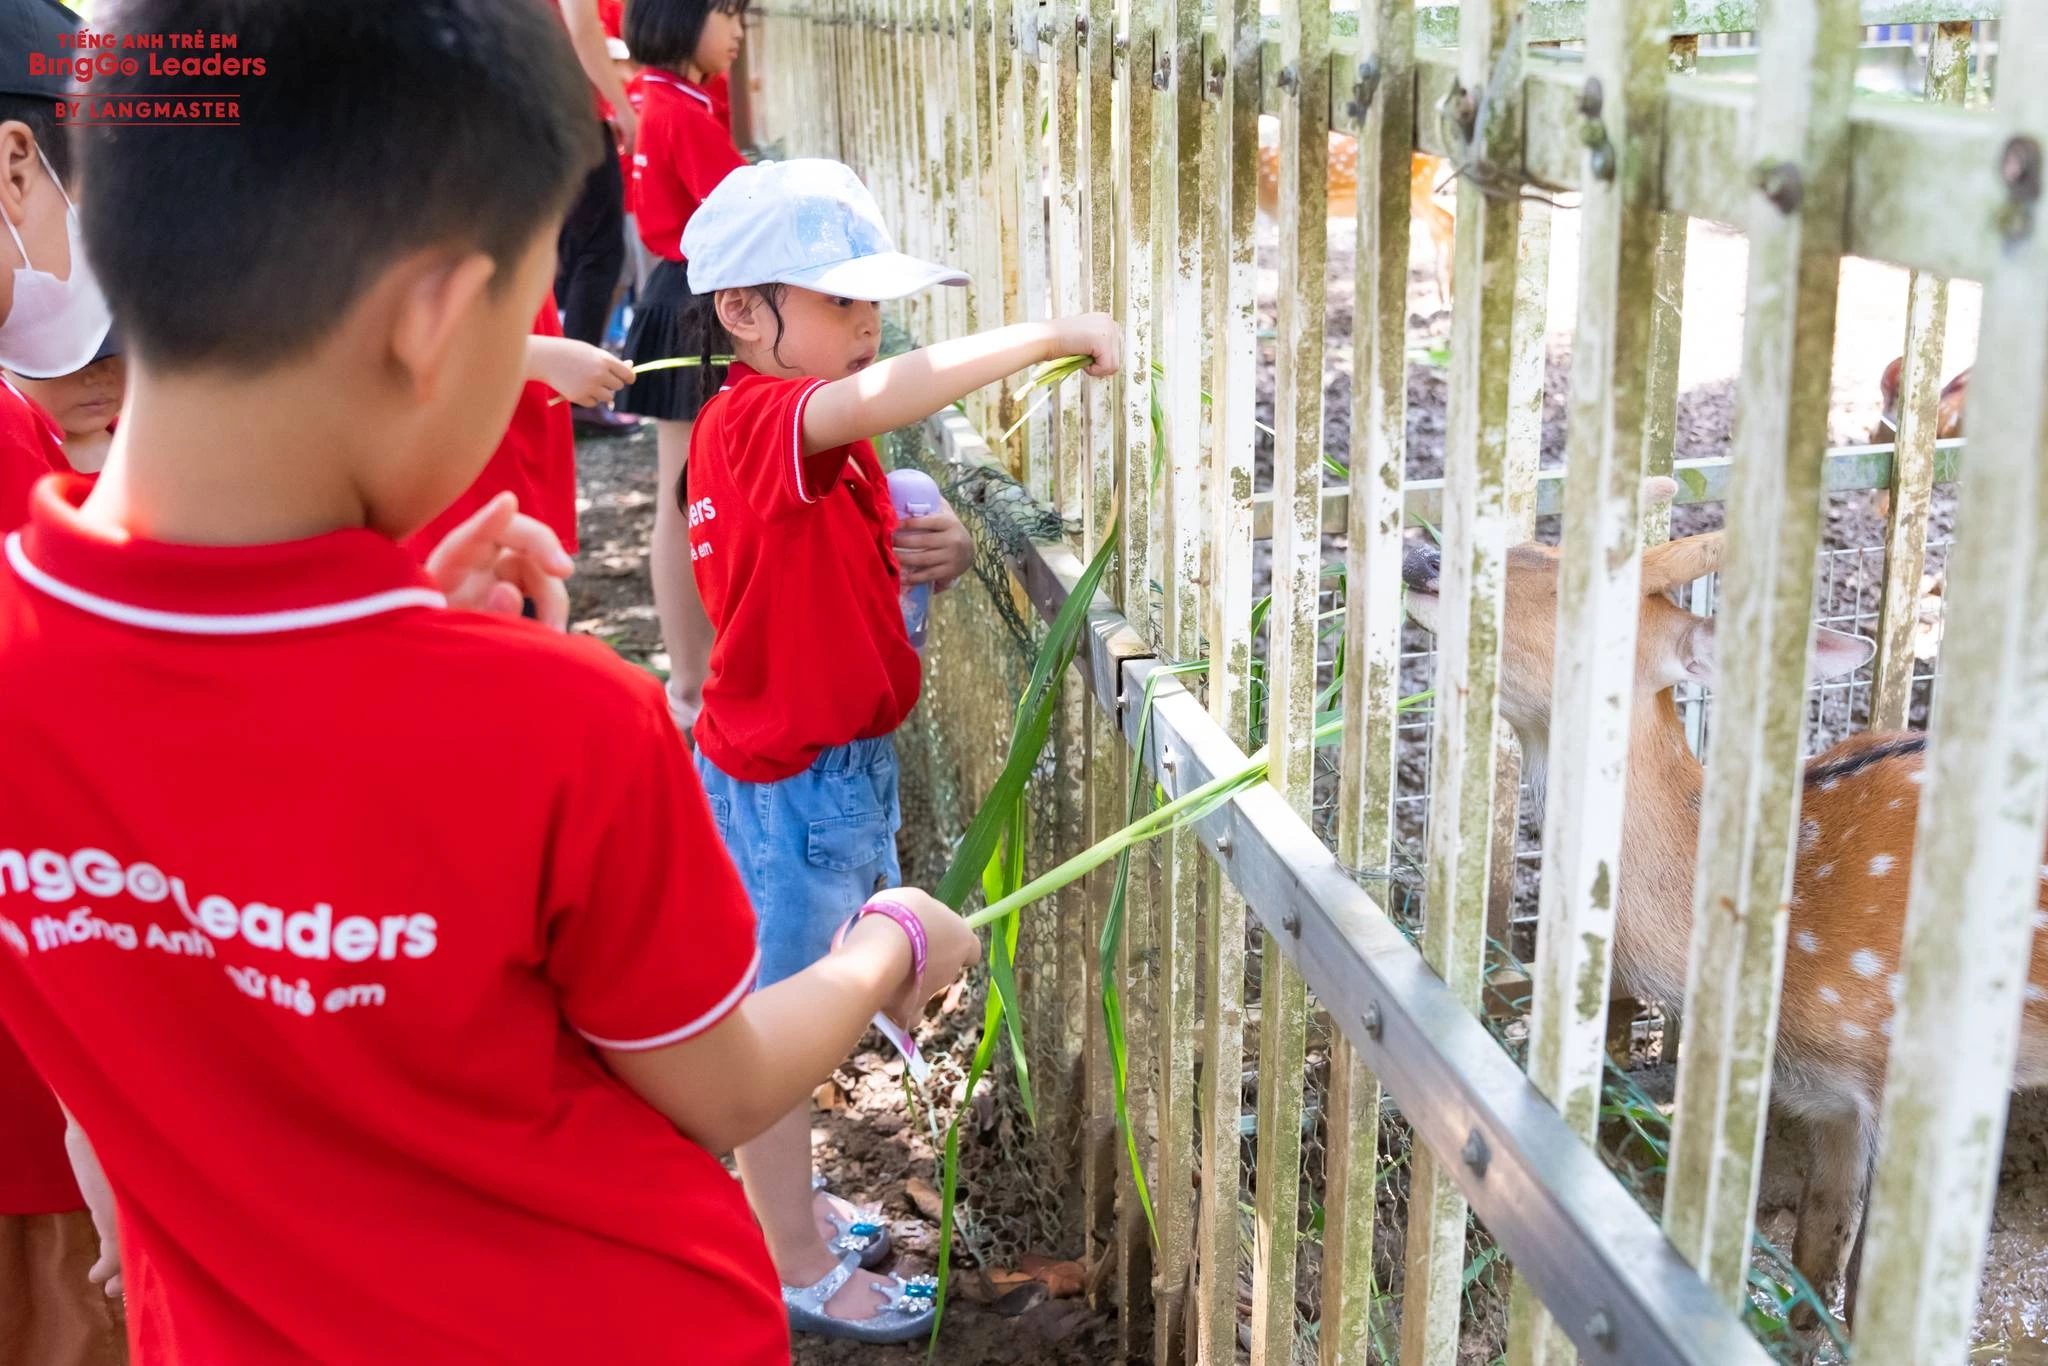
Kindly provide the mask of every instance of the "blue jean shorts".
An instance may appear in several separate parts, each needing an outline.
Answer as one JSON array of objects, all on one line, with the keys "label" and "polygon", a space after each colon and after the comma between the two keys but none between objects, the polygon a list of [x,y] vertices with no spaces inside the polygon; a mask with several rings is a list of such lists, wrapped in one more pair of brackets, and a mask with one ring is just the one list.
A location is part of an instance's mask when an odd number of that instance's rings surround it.
[{"label": "blue jean shorts", "polygon": [[900,822],[897,761],[891,738],[884,736],[826,750],[807,771],[774,783],[744,783],[725,774],[699,751],[695,761],[720,834],[740,874],[755,910],[761,961],[757,987],[765,987],[801,971],[825,956],[838,929],[876,890],[897,885],[901,878],[895,838]]}]

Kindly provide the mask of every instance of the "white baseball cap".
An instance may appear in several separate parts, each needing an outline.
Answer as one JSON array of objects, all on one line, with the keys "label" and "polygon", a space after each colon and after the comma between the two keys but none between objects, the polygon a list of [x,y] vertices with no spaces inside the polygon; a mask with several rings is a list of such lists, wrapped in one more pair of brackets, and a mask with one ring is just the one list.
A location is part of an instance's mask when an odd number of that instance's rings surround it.
[{"label": "white baseball cap", "polygon": [[899,299],[939,285],[965,286],[970,280],[964,273],[899,252],[869,191],[847,165],[830,159],[801,159],[737,167],[701,202],[684,229],[682,240],[689,287],[695,293],[778,283],[849,299],[880,301]]}]

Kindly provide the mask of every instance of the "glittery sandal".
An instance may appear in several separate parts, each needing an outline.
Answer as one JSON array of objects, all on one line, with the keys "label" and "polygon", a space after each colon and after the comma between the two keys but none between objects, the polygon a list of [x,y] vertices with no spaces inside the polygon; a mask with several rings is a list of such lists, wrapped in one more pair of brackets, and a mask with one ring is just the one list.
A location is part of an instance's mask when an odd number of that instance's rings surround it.
[{"label": "glittery sandal", "polygon": [[[827,1215],[837,1232],[826,1244],[835,1256],[858,1254],[861,1269],[873,1270],[888,1258],[892,1250],[890,1233],[886,1225],[875,1219],[864,1217],[849,1220],[841,1215],[837,1207],[828,1202]],[[824,1176],[814,1174],[812,1188],[814,1193],[827,1190]]]},{"label": "glittery sandal", "polygon": [[930,1334],[935,1315],[935,1280],[924,1275],[907,1281],[899,1277],[886,1278],[874,1288],[888,1303],[870,1318],[855,1320],[837,1318],[828,1313],[825,1307],[857,1270],[857,1256],[849,1253],[831,1272],[806,1289],[783,1285],[782,1294],[792,1331],[877,1345],[908,1342]]}]

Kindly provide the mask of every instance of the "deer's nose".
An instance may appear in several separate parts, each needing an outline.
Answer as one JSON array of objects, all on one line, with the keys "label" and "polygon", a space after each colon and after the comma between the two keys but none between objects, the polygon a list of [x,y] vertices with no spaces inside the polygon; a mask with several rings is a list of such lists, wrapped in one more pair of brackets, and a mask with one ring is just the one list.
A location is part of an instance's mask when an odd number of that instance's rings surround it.
[{"label": "deer's nose", "polygon": [[1418,592],[1435,593],[1440,591],[1441,555],[1439,548],[1433,544],[1416,542],[1404,546],[1402,575],[1405,586]]}]

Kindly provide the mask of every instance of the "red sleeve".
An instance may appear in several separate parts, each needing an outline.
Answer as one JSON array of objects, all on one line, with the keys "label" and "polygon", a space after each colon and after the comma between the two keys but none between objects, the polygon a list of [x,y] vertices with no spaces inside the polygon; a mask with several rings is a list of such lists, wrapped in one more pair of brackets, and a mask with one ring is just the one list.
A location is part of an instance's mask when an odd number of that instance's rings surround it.
[{"label": "red sleeve", "polygon": [[4,381],[0,379],[0,533],[12,531],[28,521],[29,493],[43,475],[70,470],[63,457],[60,435],[42,410]]},{"label": "red sleeve", "polygon": [[828,381],[812,378],[783,380],[750,374],[729,391],[716,417],[729,476],[758,516],[772,518],[799,512],[816,503],[836,486],[853,447],[842,446],[808,455],[803,454],[802,427],[804,410],[812,396]]},{"label": "red sleeve", "polygon": [[753,911],[716,828],[692,765],[657,686],[649,686],[628,734],[607,733],[603,792],[573,791],[561,816],[564,836],[556,841],[555,908],[548,929],[547,970],[569,1024],[593,1044],[613,1050],[652,1049],[692,1038],[721,1021],[740,1003],[753,984],[758,966]]}]

